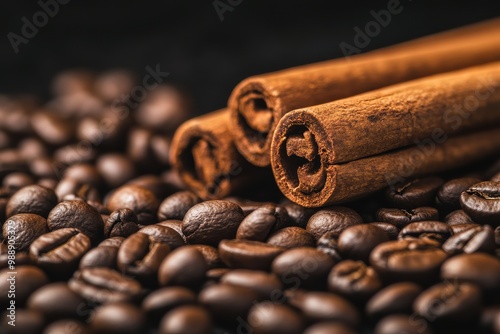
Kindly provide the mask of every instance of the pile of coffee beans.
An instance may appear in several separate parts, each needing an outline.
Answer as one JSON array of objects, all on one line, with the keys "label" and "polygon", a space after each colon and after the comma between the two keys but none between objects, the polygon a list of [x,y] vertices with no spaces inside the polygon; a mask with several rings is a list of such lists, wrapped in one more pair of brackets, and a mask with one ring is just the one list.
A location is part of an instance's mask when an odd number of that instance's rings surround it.
[{"label": "pile of coffee beans", "polygon": [[281,198],[273,199],[233,197],[222,200],[203,201],[183,187],[167,162],[171,132],[191,113],[189,99],[173,86],[159,85],[153,90],[139,89],[129,74],[119,70],[98,75],[81,71],[63,73],[54,81],[54,99],[42,105],[28,96],[0,97],[0,219],[3,239],[0,248],[0,333],[67,334],[115,333],[204,334],[214,333],[269,334],[375,333],[379,334],[478,333],[500,333],[500,163],[482,164],[451,174],[408,180],[370,197],[342,205],[309,210]]}]

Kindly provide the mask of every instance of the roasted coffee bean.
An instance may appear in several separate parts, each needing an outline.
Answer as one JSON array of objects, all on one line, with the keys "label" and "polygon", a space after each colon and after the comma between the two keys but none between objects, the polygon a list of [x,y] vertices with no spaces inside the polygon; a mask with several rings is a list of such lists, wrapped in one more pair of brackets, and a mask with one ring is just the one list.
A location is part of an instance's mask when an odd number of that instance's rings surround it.
[{"label": "roasted coffee bean", "polygon": [[106,204],[109,209],[113,211],[125,208],[132,210],[136,215],[140,225],[146,225],[155,224],[157,221],[157,213],[159,204],[157,199],[153,193],[147,189],[133,185],[125,185],[112,192],[108,199]]},{"label": "roasted coffee bean", "polygon": [[270,235],[267,241],[268,244],[285,248],[289,249],[299,247],[315,247],[315,242],[314,238],[311,234],[301,227],[292,226],[290,227],[286,227],[279,230]]},{"label": "roasted coffee bean", "polygon": [[15,326],[13,326],[9,317],[11,311],[6,311],[0,314],[0,332],[3,334],[22,334],[41,333],[45,324],[45,320],[43,316],[40,312],[27,309],[18,308],[15,313]]},{"label": "roasted coffee bean", "polygon": [[36,214],[26,214],[17,214],[8,218],[8,220],[2,225],[2,234],[5,243],[13,246],[16,252],[20,252],[28,250],[31,244],[40,236],[48,232],[48,228],[46,219]]},{"label": "roasted coffee bean", "polygon": [[37,265],[42,268],[53,277],[65,278],[71,275],[73,271],[77,268],[80,260],[83,256],[91,247],[91,242],[89,238],[79,230],[75,228],[63,228],[58,230],[47,233],[37,238],[30,246],[30,255]]},{"label": "roasted coffee bean", "polygon": [[384,242],[389,241],[389,237],[387,233],[381,229],[373,225],[367,224],[360,224],[348,227],[341,232],[338,239],[338,244],[341,255],[345,258],[350,258],[356,260],[360,260],[368,262],[371,251],[378,245]]},{"label": "roasted coffee bean", "polygon": [[410,316],[402,314],[396,314],[394,315],[390,315],[384,318],[377,323],[374,330],[374,334],[431,334],[433,333],[425,319],[419,318],[416,316]]},{"label": "roasted coffee bean", "polygon": [[333,258],[337,261],[341,260],[340,252],[338,246],[338,236],[337,232],[327,232],[324,234],[318,239],[317,244],[317,249],[327,254]]},{"label": "roasted coffee bean", "polygon": [[490,181],[500,182],[500,172],[497,172],[496,174],[491,177]]},{"label": "roasted coffee bean", "polygon": [[24,306],[30,295],[39,288],[49,283],[49,280],[45,273],[40,269],[34,266],[21,266],[15,269],[15,275],[9,268],[0,270],[0,307],[5,308],[9,307],[11,297],[15,295],[15,305],[17,309]]},{"label": "roasted coffee bean", "polygon": [[422,282],[429,282],[436,278],[439,272],[439,268],[448,256],[446,252],[439,248],[439,243],[428,239],[412,239],[408,240],[390,241],[379,245],[373,250],[370,256],[370,263],[379,274],[384,281],[393,282],[403,281]]},{"label": "roasted coffee bean", "polygon": [[140,309],[132,304],[121,302],[119,302],[101,306],[96,309],[92,317],[89,325],[93,334],[140,334],[145,333],[147,327],[146,325],[147,321],[144,312]]},{"label": "roasted coffee bean", "polygon": [[268,244],[254,241],[242,240],[223,240],[219,245],[218,249],[220,257],[225,264],[231,268],[238,268],[258,270],[269,270],[274,259],[285,250],[284,248],[270,245]]},{"label": "roasted coffee bean", "polygon": [[64,171],[63,178],[73,179],[78,181],[84,184],[89,184],[96,187],[100,186],[102,182],[101,176],[96,168],[91,164],[83,163],[81,164],[77,164],[70,166]]},{"label": "roasted coffee bean", "polygon": [[[461,208],[460,203],[460,197],[462,192],[467,190],[470,187],[482,181],[478,178],[468,177],[463,178],[453,179],[443,184],[438,191],[436,198],[436,202],[447,211],[459,210]],[[434,220],[432,219],[425,219],[428,220]]]},{"label": "roasted coffee bean", "polygon": [[453,235],[460,233],[467,230],[476,228],[482,226],[478,224],[459,224],[457,225],[451,225],[450,227],[453,233]]},{"label": "roasted coffee bean", "polygon": [[6,216],[8,217],[22,213],[30,213],[39,215],[46,218],[51,210],[57,204],[58,200],[56,195],[53,190],[37,185],[30,185],[20,189],[9,198],[6,209]]},{"label": "roasted coffee bean", "polygon": [[418,207],[418,208],[406,210],[405,209],[389,208],[382,208],[377,211],[377,220],[393,224],[400,228],[402,228],[410,223],[419,221],[438,220],[439,216],[438,210],[432,207]]},{"label": "roasted coffee bean", "polygon": [[98,246],[105,246],[118,247],[122,244],[125,239],[126,238],[120,237],[112,237],[102,241]]},{"label": "roasted coffee bean", "polygon": [[494,234],[495,242],[498,248],[500,245],[500,226],[497,226],[494,231]]},{"label": "roasted coffee bean", "polygon": [[162,225],[154,224],[156,225],[150,225],[140,228],[139,232],[147,235],[157,242],[161,242],[167,244],[172,250],[184,245],[185,245],[185,242],[181,235],[173,229]]},{"label": "roasted coffee bean", "polygon": [[329,207],[331,208],[324,209],[317,212],[311,216],[307,224],[306,230],[312,234],[317,241],[325,232],[335,232],[339,234],[347,227],[363,223],[361,216],[355,211],[349,208],[343,207]]},{"label": "roasted coffee bean", "polygon": [[488,224],[495,227],[500,225],[500,181],[487,181],[476,184],[472,186],[461,194],[460,201],[463,210],[476,222],[482,224]]},{"label": "roasted coffee bean", "polygon": [[163,318],[160,325],[160,334],[182,333],[199,334],[209,334],[213,333],[213,324],[210,315],[204,307],[192,305],[178,307],[167,313]]},{"label": "roasted coffee bean", "polygon": [[151,283],[156,282],[157,273],[161,263],[170,251],[170,247],[165,243],[157,241],[152,237],[146,234],[140,233],[135,233],[127,238],[120,246],[117,256],[117,265],[121,272],[133,277],[135,277],[142,282]]},{"label": "roasted coffee bean", "polygon": [[85,302],[79,295],[71,290],[66,283],[59,282],[45,285],[33,292],[30,296],[27,302],[27,307],[32,310],[42,313],[47,320],[52,320],[70,318],[80,318],[84,315],[79,311]]},{"label": "roasted coffee bean", "polygon": [[137,217],[133,211],[129,209],[125,208],[114,211],[110,214],[106,221],[104,225],[104,238],[117,237],[127,237],[140,230],[139,229]]},{"label": "roasted coffee bean", "polygon": [[274,204],[268,204],[256,209],[243,219],[237,230],[236,239],[241,239],[259,241],[264,241],[274,232],[286,226],[288,222],[288,214],[284,208],[275,206]]},{"label": "roasted coffee bean", "polygon": [[44,329],[43,334],[66,334],[70,333],[81,334],[90,334],[90,330],[87,325],[80,321],[72,319],[71,320],[67,319],[63,319],[52,323]]},{"label": "roasted coffee bean", "polygon": [[443,184],[443,180],[437,177],[427,177],[411,180],[401,185],[390,187],[386,192],[386,198],[390,204],[397,208],[410,209],[429,205],[433,203],[436,194],[438,190]]},{"label": "roasted coffee bean", "polygon": [[101,241],[103,237],[103,221],[99,213],[92,206],[81,200],[73,200],[69,201],[64,201],[55,206],[50,212],[47,219],[48,228],[52,231],[64,228],[77,228],[91,239],[92,243],[95,244]]},{"label": "roasted coffee bean", "polygon": [[220,324],[232,327],[238,325],[238,317],[245,319],[250,309],[254,304],[256,302],[260,301],[260,296],[258,292],[246,287],[227,284],[214,284],[204,288],[199,294],[199,302],[207,308],[216,322]]},{"label": "roasted coffee bean", "polygon": [[332,293],[324,292],[308,292],[300,290],[289,290],[287,295],[289,304],[294,307],[300,310],[305,317],[311,322],[328,321],[335,321],[343,323],[355,328],[360,324],[360,315],[354,306],[344,298]]},{"label": "roasted coffee bean", "polygon": [[123,185],[129,180],[134,177],[136,173],[134,165],[132,161],[126,156],[121,154],[115,153],[110,153],[100,156],[96,163],[97,169],[107,185],[112,188],[118,187]]},{"label": "roasted coffee bean", "polygon": [[175,285],[191,287],[195,288],[204,282],[206,272],[208,267],[202,254],[198,249],[190,246],[185,246],[172,251],[162,262],[158,272],[158,280],[161,286],[168,286]]},{"label": "roasted coffee bean", "polygon": [[118,100],[131,91],[134,87],[135,79],[133,74],[125,70],[111,70],[103,73],[99,75],[96,79],[94,83],[94,88],[97,94],[104,100],[109,102],[113,102],[113,100]]},{"label": "roasted coffee bean", "polygon": [[134,279],[123,276],[118,272],[109,268],[98,267],[100,268],[85,268],[76,272],[73,277],[68,283],[70,288],[87,300],[94,303],[103,304],[114,302],[124,302],[137,300],[140,296],[142,292],[141,285]]},{"label": "roasted coffee bean", "polygon": [[365,311],[368,316],[375,319],[378,319],[388,315],[402,313],[407,314],[411,314],[414,301],[423,289],[417,284],[409,282],[401,282],[392,284],[384,288],[371,297],[369,301],[366,304]]},{"label": "roasted coffee bean", "polygon": [[463,231],[450,237],[443,245],[443,249],[450,254],[462,253],[471,253],[480,252],[493,253],[496,247],[494,233],[490,226],[486,225],[484,226],[480,226]]},{"label": "roasted coffee bean", "polygon": [[204,258],[208,269],[223,267],[224,265],[219,255],[218,250],[214,247],[208,245],[204,245],[198,244],[200,245],[191,245],[191,247],[195,248],[199,251],[200,251]]},{"label": "roasted coffee bean", "polygon": [[220,278],[220,282],[222,283],[246,287],[258,292],[263,299],[268,299],[275,298],[280,295],[282,295],[282,284],[276,275],[261,271],[240,269],[236,269],[228,272]]},{"label": "roasted coffee bean", "polygon": [[88,251],[82,258],[80,262],[79,267],[81,269],[89,267],[105,267],[115,269],[117,260],[118,251],[119,247],[105,246],[99,246]]},{"label": "roasted coffee bean", "polygon": [[180,306],[193,304],[197,303],[196,294],[187,288],[175,286],[176,287],[166,287],[154,291],[145,298],[142,303],[142,308],[146,313],[149,319],[153,321],[158,322],[164,314]]},{"label": "roasted coffee bean", "polygon": [[357,332],[350,327],[342,323],[333,321],[326,321],[324,322],[320,322],[313,325],[307,328],[304,334],[329,334],[333,333],[338,334],[356,334]]},{"label": "roasted coffee bean", "polygon": [[31,161],[38,158],[48,157],[48,151],[45,145],[40,139],[32,137],[27,137],[19,142],[18,146],[18,150],[23,159],[27,161]]},{"label": "roasted coffee bean", "polygon": [[474,253],[470,254],[461,254],[448,259],[443,265],[441,269],[441,278],[444,280],[475,283],[483,292],[485,297],[498,301],[500,297],[500,259],[494,257],[494,256],[482,253]]},{"label": "roasted coffee bean", "polygon": [[57,185],[55,189],[55,193],[60,201],[74,197],[80,198],[86,201],[88,200],[99,201],[101,200],[101,198],[97,188],[88,183],[85,183],[75,179],[69,178],[63,178]]},{"label": "roasted coffee bean", "polygon": [[34,159],[29,162],[29,170],[31,174],[40,179],[44,178],[55,179],[59,179],[60,177],[54,167],[57,163],[51,158],[47,157],[40,157]]},{"label": "roasted coffee bean", "polygon": [[382,287],[382,283],[378,275],[373,268],[366,266],[362,261],[344,260],[333,267],[328,277],[328,287],[330,291],[337,293],[357,303],[363,303]]},{"label": "roasted coffee bean", "polygon": [[480,316],[479,325],[481,329],[481,333],[500,333],[499,328],[500,330],[500,306],[491,306],[489,307],[484,307],[482,311]]},{"label": "roasted coffee bean", "polygon": [[15,257],[14,255],[14,260],[12,259],[12,255],[8,253],[8,247],[6,244],[0,243],[0,269],[10,268],[13,264],[12,260],[13,261],[15,262],[16,267],[19,267],[25,265],[29,265],[33,264],[33,262],[31,258],[27,252],[16,252]]},{"label": "roasted coffee bean", "polygon": [[[2,185],[8,192],[12,194],[24,187],[35,184],[35,181],[32,176],[23,172],[14,172],[10,173],[3,178]],[[20,213],[22,212],[17,212]]]},{"label": "roasted coffee bean", "polygon": [[375,226],[382,230],[386,232],[390,240],[396,240],[398,236],[400,231],[398,227],[397,226],[390,223],[384,222],[374,222],[370,223],[370,225]]},{"label": "roasted coffee bean", "polygon": [[248,316],[248,324],[252,333],[261,334],[272,334],[276,333],[287,334],[301,334],[305,326],[305,321],[299,313],[290,307],[285,305],[275,304],[267,302],[263,302],[254,305],[250,310]]},{"label": "roasted coffee bean", "polygon": [[437,221],[422,221],[420,222],[410,223],[401,230],[398,236],[399,239],[424,238],[428,238],[442,243],[448,239],[453,233],[450,227],[445,223]]},{"label": "roasted coffee bean", "polygon": [[299,287],[315,289],[320,289],[325,285],[329,272],[336,262],[333,258],[326,254],[314,248],[308,247],[301,247],[288,250],[277,256],[272,263],[272,272],[278,276],[287,287]]},{"label": "roasted coffee bean", "polygon": [[222,277],[223,276],[231,271],[233,269],[227,268],[215,268],[213,269],[209,269],[206,274],[206,277],[209,282],[219,282]]},{"label": "roasted coffee bean", "polygon": [[189,191],[181,191],[175,193],[164,199],[161,203],[159,207],[158,214],[158,218],[160,221],[167,220],[182,220],[189,209],[195,205],[201,202],[201,201],[193,192]]},{"label": "roasted coffee bean", "polygon": [[126,184],[139,186],[147,189],[151,191],[158,199],[163,198],[171,194],[175,190],[168,184],[159,177],[159,176],[151,174],[146,174],[135,178],[126,183]]},{"label": "roasted coffee bean", "polygon": [[48,110],[41,110],[34,113],[31,117],[31,126],[37,136],[50,145],[55,145],[59,146],[68,144],[74,137],[74,127],[72,123],[55,113]]},{"label": "roasted coffee bean", "polygon": [[299,205],[288,200],[285,200],[281,205],[287,211],[290,222],[290,225],[306,228],[307,223],[310,218],[317,210],[303,207]]},{"label": "roasted coffee bean", "polygon": [[182,231],[182,221],[180,220],[164,220],[166,221],[162,221],[156,224],[157,225],[168,227],[174,230],[182,237],[185,242],[186,240],[186,239]]},{"label": "roasted coffee bean", "polygon": [[237,197],[227,197],[223,199],[233,202],[241,207],[246,218],[246,216],[247,216],[254,211],[262,207],[267,205],[276,206],[276,204],[272,202],[263,202],[255,201]]},{"label": "roasted coffee bean", "polygon": [[199,243],[217,246],[222,239],[233,239],[236,235],[237,229],[244,217],[241,208],[232,202],[219,200],[212,200],[203,202],[192,207],[186,214],[183,221],[182,228],[183,233],[186,237],[188,243],[194,244]]},{"label": "roasted coffee bean", "polygon": [[435,285],[422,292],[417,298],[414,303],[414,308],[416,312],[430,322],[440,323],[444,323],[448,326],[453,326],[459,323],[466,323],[478,320],[480,310],[482,306],[480,289],[476,285],[469,283],[444,282]]}]

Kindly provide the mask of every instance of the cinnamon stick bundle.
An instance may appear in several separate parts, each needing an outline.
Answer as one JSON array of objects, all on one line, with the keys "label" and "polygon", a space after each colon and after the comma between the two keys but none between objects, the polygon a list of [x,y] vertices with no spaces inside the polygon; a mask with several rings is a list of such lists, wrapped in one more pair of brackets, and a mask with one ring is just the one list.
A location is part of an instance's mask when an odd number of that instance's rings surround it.
[{"label": "cinnamon stick bundle", "polygon": [[254,76],[242,81],[233,91],[228,103],[231,113],[231,121],[237,148],[248,161],[259,166],[267,166],[270,162],[269,155],[272,135],[280,119],[288,112],[295,109],[336,100],[397,83],[439,73],[455,70],[500,59],[500,19],[494,19],[487,22],[434,35],[360,55],[292,68],[272,73]]},{"label": "cinnamon stick bundle", "polygon": [[177,130],[173,138],[172,143],[170,159],[173,166],[178,172],[184,183],[202,199],[218,199],[234,193],[243,188],[257,178],[272,178],[270,170],[250,165],[239,153],[234,145],[229,125],[229,112],[226,108],[205,115],[194,118],[182,124]]},{"label": "cinnamon stick bundle", "polygon": [[[451,135],[466,131],[493,126],[500,123],[500,62],[455,71],[403,83],[333,102],[292,111],[282,118],[274,134],[271,150],[271,162],[278,185],[286,196],[304,206],[319,206],[349,198],[342,190],[350,186],[337,186],[341,163],[352,162],[349,168],[356,168],[355,160],[399,148],[415,144],[423,146],[443,142]],[[371,178],[355,169],[349,173],[359,173],[359,177],[353,177],[351,183],[359,182],[360,178]],[[374,187],[366,187],[368,193]]]}]

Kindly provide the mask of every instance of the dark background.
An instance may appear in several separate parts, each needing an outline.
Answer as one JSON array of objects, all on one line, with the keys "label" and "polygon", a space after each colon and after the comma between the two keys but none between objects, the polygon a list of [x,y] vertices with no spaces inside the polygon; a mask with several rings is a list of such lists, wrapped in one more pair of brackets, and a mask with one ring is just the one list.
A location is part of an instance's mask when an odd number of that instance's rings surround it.
[{"label": "dark background", "polygon": [[[203,1],[87,1],[71,0],[68,4],[60,5],[59,12],[26,44],[21,44],[16,55],[6,37],[9,32],[20,34],[23,23],[20,19],[25,15],[31,22],[34,13],[42,9],[36,1],[2,1],[0,8],[0,93],[32,92],[48,98],[50,80],[58,72],[67,68],[80,67],[101,70],[116,68],[130,69],[141,79],[145,74],[145,67],[160,64],[161,70],[170,72],[169,80],[182,84],[192,92],[199,112],[206,112],[224,106],[233,87],[246,76],[343,56],[339,44],[343,42],[353,43],[355,26],[362,27],[373,18],[369,11],[386,9],[388,1],[278,1],[244,0],[232,10],[224,13],[224,21],[220,20],[211,0]],[[417,37],[494,17],[500,14],[500,1],[447,2],[414,0],[400,0],[403,12],[393,16],[390,24],[362,50],[367,51]],[[220,0],[225,3],[239,0]]]}]

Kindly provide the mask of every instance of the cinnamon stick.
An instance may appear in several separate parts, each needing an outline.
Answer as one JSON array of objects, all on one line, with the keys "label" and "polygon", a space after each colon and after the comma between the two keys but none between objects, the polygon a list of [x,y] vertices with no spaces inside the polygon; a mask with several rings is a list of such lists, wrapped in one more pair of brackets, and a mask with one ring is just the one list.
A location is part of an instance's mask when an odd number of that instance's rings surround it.
[{"label": "cinnamon stick", "polygon": [[500,128],[453,137],[440,144],[435,143],[426,147],[414,145],[412,147],[361,159],[347,163],[330,165],[326,167],[324,185],[319,191],[307,193],[300,190],[296,180],[290,178],[291,166],[273,162],[273,169],[280,190],[291,200],[305,207],[317,207],[344,202],[359,198],[388,186],[394,186],[412,177],[441,172],[460,167],[496,155],[500,152]]},{"label": "cinnamon stick", "polygon": [[494,19],[487,22],[438,34],[378,50],[350,57],[292,68],[272,73],[254,76],[242,81],[233,91],[228,103],[231,113],[231,121],[237,148],[248,161],[259,166],[267,166],[270,162],[269,154],[272,135],[280,119],[288,112],[295,109],[331,101],[397,83],[430,75],[445,72],[494,61],[500,59],[500,19]]},{"label": "cinnamon stick", "polygon": [[[274,134],[271,150],[271,162],[278,185],[285,195],[305,206],[320,206],[330,202],[336,182],[334,178],[340,164],[414,144],[424,146],[429,143],[439,143],[445,141],[450,135],[500,124],[500,62],[455,71],[403,83],[333,102],[292,111],[282,118]],[[340,199],[345,195],[335,195],[333,201]]]},{"label": "cinnamon stick", "polygon": [[229,112],[226,108],[205,115],[194,118],[182,124],[177,130],[173,138],[172,143],[170,160],[185,184],[202,199],[218,199],[237,192],[258,178],[272,177],[270,170],[252,166],[239,154],[234,144],[229,125]]}]

